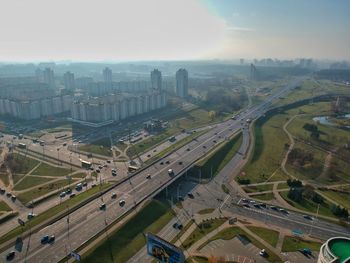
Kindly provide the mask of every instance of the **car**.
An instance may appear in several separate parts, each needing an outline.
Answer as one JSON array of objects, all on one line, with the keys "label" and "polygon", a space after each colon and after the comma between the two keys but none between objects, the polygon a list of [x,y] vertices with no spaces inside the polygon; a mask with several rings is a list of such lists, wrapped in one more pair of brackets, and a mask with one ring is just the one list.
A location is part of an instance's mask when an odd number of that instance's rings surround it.
[{"label": "car", "polygon": [[77,194],[73,193],[71,194],[70,194],[69,198],[72,198],[76,196],[76,195]]},{"label": "car", "polygon": [[168,169],[168,173],[169,175],[173,175],[174,173],[173,169]]},{"label": "car", "polygon": [[191,193],[189,193],[187,194],[189,198],[194,199],[194,195]]},{"label": "car", "polygon": [[279,209],[280,212],[285,214],[288,215],[289,213],[287,210],[283,209]]},{"label": "car", "polygon": [[66,191],[65,191],[67,195],[70,194],[71,194],[72,190],[69,188],[67,188]]},{"label": "car", "polygon": [[167,159],[166,164],[169,164],[171,162],[168,160]]},{"label": "car", "polygon": [[183,228],[183,225],[182,224],[178,224],[178,227],[176,227],[180,230],[184,229]]},{"label": "car", "polygon": [[10,251],[6,256],[6,260],[9,261],[13,259],[14,259],[15,255],[15,251]]},{"label": "car", "polygon": [[148,158],[151,157],[151,154],[148,154],[147,156]]},{"label": "car", "polygon": [[181,165],[184,163],[181,161],[179,161],[178,164]]},{"label": "car", "polygon": [[83,182],[82,185],[83,187],[87,187],[87,182]]},{"label": "car", "polygon": [[107,160],[107,163],[111,163],[111,160]]},{"label": "car", "polygon": [[303,219],[304,218],[308,220],[311,220],[312,222],[313,219],[314,218],[308,215],[303,215]]},{"label": "car", "polygon": [[178,223],[174,223],[173,226],[173,228],[178,229]]},{"label": "car", "polygon": [[49,237],[50,236],[46,235],[42,237],[41,240],[41,244],[45,244],[48,243]]},{"label": "car", "polygon": [[188,151],[190,151],[190,148],[185,149]]},{"label": "car", "polygon": [[116,171],[112,171],[112,176],[117,176],[117,172]]},{"label": "car", "polygon": [[259,207],[267,208],[267,205],[263,203],[258,204],[261,206]]},{"label": "car", "polygon": [[53,243],[55,240],[55,236],[53,235],[52,234],[49,238],[48,243]]},{"label": "car", "polygon": [[273,206],[270,207],[270,208],[275,211],[279,211],[279,209],[277,207]]},{"label": "car", "polygon": [[120,199],[119,204],[122,208],[125,204],[126,203],[125,200],[121,200]]},{"label": "car", "polygon": [[104,166],[100,165],[98,167],[100,170],[104,168],[102,167]]},{"label": "car", "polygon": [[147,174],[146,179],[151,179],[151,174]]},{"label": "car", "polygon": [[37,215],[31,212],[29,214],[28,212],[27,219],[29,220],[35,217]]},{"label": "car", "polygon": [[117,194],[113,192],[111,196],[112,199],[116,199],[117,198]]},{"label": "car", "polygon": [[3,194],[5,193],[5,189],[0,188],[0,193]]},{"label": "car", "polygon": [[14,195],[11,196],[12,201],[14,201],[18,198]]},{"label": "car", "polygon": [[66,191],[65,193],[64,191],[60,193],[59,196],[60,198],[64,198],[66,195]]},{"label": "car", "polygon": [[99,207],[100,210],[105,210],[106,208],[106,204],[104,203],[102,203]]},{"label": "car", "polygon": [[92,171],[95,169],[92,167],[88,168]]},{"label": "car", "polygon": [[92,188],[97,186],[96,185],[94,182],[91,186]]},{"label": "car", "polygon": [[260,256],[265,257],[268,255],[265,249],[262,249],[259,253]]},{"label": "car", "polygon": [[205,149],[206,149],[206,146],[205,145],[201,146]]},{"label": "car", "polygon": [[163,160],[161,163],[160,161],[160,165],[163,165],[164,164]]},{"label": "car", "polygon": [[249,204],[244,204],[243,206],[247,208],[250,208]]},{"label": "car", "polygon": [[12,195],[12,194],[8,192],[7,194],[6,192],[6,195],[9,199]]},{"label": "car", "polygon": [[215,140],[213,140],[213,143],[217,143],[217,141]]},{"label": "car", "polygon": [[95,172],[100,173],[100,170],[98,169],[95,170],[97,171]]},{"label": "car", "polygon": [[256,208],[261,209],[260,204],[254,204],[253,206]]}]

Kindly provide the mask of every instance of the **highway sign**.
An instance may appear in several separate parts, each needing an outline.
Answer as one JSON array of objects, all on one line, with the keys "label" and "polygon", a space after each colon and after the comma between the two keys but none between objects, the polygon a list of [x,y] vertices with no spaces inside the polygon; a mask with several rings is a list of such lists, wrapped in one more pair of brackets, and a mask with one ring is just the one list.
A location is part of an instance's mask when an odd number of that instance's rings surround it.
[{"label": "highway sign", "polygon": [[157,236],[150,233],[147,233],[146,238],[147,236],[147,253],[161,263],[181,263],[185,262],[185,257],[182,250],[174,245],[168,242]]}]

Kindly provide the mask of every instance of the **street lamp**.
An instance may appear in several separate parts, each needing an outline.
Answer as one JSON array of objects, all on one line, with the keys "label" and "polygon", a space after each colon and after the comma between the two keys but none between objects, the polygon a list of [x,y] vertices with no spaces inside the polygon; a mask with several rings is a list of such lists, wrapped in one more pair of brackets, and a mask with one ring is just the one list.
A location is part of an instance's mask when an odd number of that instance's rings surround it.
[{"label": "street lamp", "polygon": [[59,152],[60,148],[57,148],[57,152],[58,160],[58,165],[60,165]]}]

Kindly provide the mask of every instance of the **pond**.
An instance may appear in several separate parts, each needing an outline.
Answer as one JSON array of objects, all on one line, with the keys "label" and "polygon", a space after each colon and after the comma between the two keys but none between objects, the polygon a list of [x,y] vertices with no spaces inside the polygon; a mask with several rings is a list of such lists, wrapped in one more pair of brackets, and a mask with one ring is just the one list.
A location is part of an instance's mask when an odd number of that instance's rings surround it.
[{"label": "pond", "polygon": [[[350,114],[346,114],[344,115],[340,115],[335,117],[329,116],[318,116],[313,118],[313,121],[317,123],[324,124],[322,125],[335,126],[339,126],[339,124],[335,122],[336,118],[337,120],[346,119],[350,119]],[[342,127],[349,128],[350,128],[350,125],[347,125],[345,126]]]}]

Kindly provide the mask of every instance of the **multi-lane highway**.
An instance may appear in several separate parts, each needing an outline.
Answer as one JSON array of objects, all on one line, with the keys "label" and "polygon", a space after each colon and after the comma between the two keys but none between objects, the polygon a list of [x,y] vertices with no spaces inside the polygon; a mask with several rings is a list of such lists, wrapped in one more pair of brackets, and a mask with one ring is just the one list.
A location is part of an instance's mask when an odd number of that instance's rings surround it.
[{"label": "multi-lane highway", "polygon": [[[76,249],[132,208],[137,204],[146,198],[149,198],[169,184],[195,163],[195,161],[202,157],[212,148],[226,140],[233,134],[240,130],[245,123],[247,118],[253,119],[264,113],[270,105],[273,100],[285,94],[300,82],[297,80],[292,83],[271,96],[265,101],[259,105],[252,107],[241,113],[236,120],[229,120],[219,124],[203,135],[192,141],[183,147],[136,174],[129,179],[118,185],[112,190],[106,193],[99,199],[91,202],[71,213],[66,217],[58,221],[23,240],[23,248],[21,252],[16,252],[14,262],[57,262]],[[40,240],[43,235],[55,235],[56,239],[52,244],[41,245]],[[5,259],[6,254],[14,248],[10,248],[1,254],[1,258]],[[102,202],[106,204],[106,210],[100,210],[99,207]],[[118,195],[116,199],[111,199],[112,191]],[[174,170],[174,175],[169,175],[168,171],[170,169]],[[125,200],[125,206],[119,206],[121,200]],[[148,175],[152,176],[148,179]]]}]

